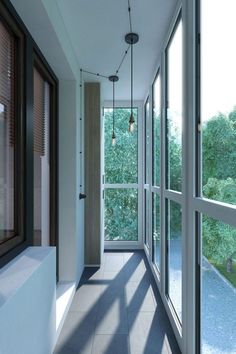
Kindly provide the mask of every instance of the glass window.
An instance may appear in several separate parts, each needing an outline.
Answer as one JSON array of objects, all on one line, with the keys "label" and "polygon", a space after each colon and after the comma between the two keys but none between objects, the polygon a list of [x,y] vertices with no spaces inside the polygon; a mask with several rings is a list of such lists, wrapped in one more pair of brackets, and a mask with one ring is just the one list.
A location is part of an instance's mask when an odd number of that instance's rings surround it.
[{"label": "glass window", "polygon": [[149,96],[145,104],[145,183],[148,184],[149,182],[149,151],[150,141],[149,116],[150,103],[149,102]]},{"label": "glass window", "polygon": [[[149,97],[148,97],[145,104],[145,184],[148,184],[149,182],[149,146],[150,142],[149,131]],[[145,239],[144,241],[147,247],[149,248],[149,241],[148,237],[149,229],[149,192],[146,188],[144,191],[144,200],[145,226],[144,235]]]},{"label": "glass window", "polygon": [[236,229],[227,224],[204,215],[202,216],[202,243],[201,276],[201,332],[202,354],[232,354],[236,353],[236,328],[235,324],[236,310]]},{"label": "glass window", "polygon": [[131,134],[128,131],[128,124],[131,111],[129,108],[115,108],[115,128],[116,142],[115,146],[112,146],[111,142],[113,118],[113,109],[105,108],[104,111],[104,120],[105,130],[104,134],[105,150],[105,183],[112,184],[116,183],[121,184],[138,183],[138,110],[134,108],[133,112],[135,121],[134,130]]},{"label": "glass window", "polygon": [[161,108],[161,89],[160,74],[158,73],[153,85],[153,185],[156,186],[160,186],[160,130]]},{"label": "glass window", "polygon": [[0,19],[0,70],[1,74],[0,79],[0,247],[0,255],[4,254],[23,240],[22,236],[20,236],[19,223],[19,219],[21,212],[18,202],[18,197],[20,192],[19,187],[19,181],[21,177],[17,172],[19,161],[19,142],[17,136],[16,103],[16,93],[17,81],[16,83],[17,74],[15,65],[17,56],[16,49],[16,44],[14,35],[5,24]]},{"label": "glass window", "polygon": [[121,189],[116,188],[112,189],[107,188],[105,191],[105,241],[138,241],[138,190],[133,188]]},{"label": "glass window", "polygon": [[182,215],[181,206],[175,202],[169,200],[168,205],[167,219],[168,243],[168,287],[167,292],[177,314],[180,321],[182,321]]},{"label": "glass window", "polygon": [[[236,99],[235,90],[236,74],[236,53],[234,44],[235,38],[235,24],[234,15],[236,11],[236,2],[233,0],[228,0],[224,2],[221,0],[207,0],[201,2],[201,110],[202,132],[202,190],[203,196],[207,198],[232,204],[236,204]],[[214,16],[212,16],[212,9],[214,5]],[[223,71],[218,69],[223,67]]]},{"label": "glass window", "polygon": [[154,193],[153,194],[153,260],[158,269],[160,270],[160,262],[161,256],[160,258],[161,253],[160,242],[161,244],[160,235],[160,198],[158,194]]},{"label": "glass window", "polygon": [[166,126],[167,134],[167,174],[168,178],[167,183],[167,188],[172,190],[181,191],[182,189],[182,112],[182,60],[182,21],[180,20],[177,25],[167,49],[166,53],[167,73],[167,98],[166,102],[167,110],[167,122]]},{"label": "glass window", "polygon": [[38,70],[34,67],[34,147],[34,245],[41,246],[39,245],[46,246],[50,245],[50,230],[49,232],[50,224],[49,200],[50,188],[50,167],[49,160],[50,162],[49,135],[50,102],[50,90],[48,82],[46,81]]}]

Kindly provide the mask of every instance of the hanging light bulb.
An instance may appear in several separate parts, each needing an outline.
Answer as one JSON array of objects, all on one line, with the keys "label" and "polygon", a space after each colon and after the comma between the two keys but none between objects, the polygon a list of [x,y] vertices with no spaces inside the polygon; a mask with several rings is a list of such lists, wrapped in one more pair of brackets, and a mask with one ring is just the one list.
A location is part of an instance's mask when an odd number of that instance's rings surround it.
[{"label": "hanging light bulb", "polygon": [[130,116],[129,123],[129,132],[133,132],[134,128],[134,124],[135,122],[133,114],[133,113],[132,111]]},{"label": "hanging light bulb", "polygon": [[113,130],[112,137],[112,146],[115,146],[116,142],[116,136]]},{"label": "hanging light bulb", "polygon": [[109,76],[109,80],[113,83],[113,124],[112,141],[112,146],[115,146],[116,142],[115,127],[115,81],[116,83],[119,79],[118,76],[114,75],[110,75],[112,76]]},{"label": "hanging light bulb", "polygon": [[125,38],[126,43],[130,44],[131,48],[131,112],[129,120],[129,127],[128,131],[133,133],[135,121],[133,113],[133,45],[137,43],[139,41],[139,37],[138,34],[131,32],[126,35]]}]

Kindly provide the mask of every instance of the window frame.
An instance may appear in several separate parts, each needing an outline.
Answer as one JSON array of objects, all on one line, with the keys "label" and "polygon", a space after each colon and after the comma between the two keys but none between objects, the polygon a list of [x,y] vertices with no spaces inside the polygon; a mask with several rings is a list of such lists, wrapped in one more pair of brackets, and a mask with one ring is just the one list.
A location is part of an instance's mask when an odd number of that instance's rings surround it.
[{"label": "window frame", "polygon": [[[145,101],[144,106],[144,162],[145,160],[144,167],[144,194],[143,198],[144,202],[144,244],[149,250],[149,229],[148,224],[149,226],[149,219],[148,221],[149,216],[147,210],[147,205],[150,204],[149,201],[148,194],[150,193],[148,187],[149,186],[149,182],[147,176],[147,171],[149,168],[149,162],[147,158],[147,152],[148,148],[147,143],[147,128],[149,124],[150,108],[150,96],[148,95]],[[149,104],[149,108],[147,112],[147,107]]]},{"label": "window frame", "polygon": [[[27,243],[27,239],[25,235],[25,212],[24,208],[25,202],[25,180],[24,176],[21,172],[25,167],[25,157],[24,153],[25,143],[25,132],[24,127],[25,123],[24,108],[25,108],[23,99],[24,91],[22,78],[24,75],[24,62],[25,58],[24,54],[25,48],[25,44],[24,33],[5,4],[5,3],[0,2],[0,18],[3,23],[15,37],[15,45],[16,53],[14,65],[16,82],[14,93],[15,95],[15,129],[14,168],[14,230],[16,234],[8,240],[4,241],[0,246],[1,251],[0,262],[0,268],[8,262],[24,249]],[[19,178],[15,178],[16,174]]]},{"label": "window frame", "polygon": [[[183,293],[184,289],[183,282],[183,256],[184,258],[183,245],[184,240],[183,233],[183,226],[184,213],[182,213],[182,219],[181,223],[182,227],[181,240],[182,248],[181,246],[182,267],[181,271],[182,277],[182,322],[180,321],[173,303],[169,295],[169,241],[169,230],[168,215],[170,215],[169,210],[169,206],[171,201],[178,204],[183,210],[184,199],[183,186],[184,165],[183,167],[183,153],[184,149],[183,138],[181,141],[181,191],[173,190],[169,188],[170,177],[169,172],[168,145],[168,101],[169,97],[168,95],[169,79],[168,72],[169,74],[168,65],[168,51],[173,40],[179,25],[182,20],[182,27],[183,25],[183,21],[182,8],[180,8],[175,19],[174,24],[171,29],[170,35],[164,50],[165,82],[165,86],[164,93],[165,97],[164,104],[164,132],[162,132],[164,137],[164,177],[163,191],[164,195],[163,202],[165,212],[164,219],[164,227],[165,249],[165,276],[164,287],[165,297],[167,302],[179,334],[182,338],[183,322],[184,318],[183,307]],[[182,38],[182,51],[184,55],[184,47],[183,49],[184,42]],[[184,90],[184,82],[182,76],[182,84]],[[184,124],[183,117],[182,113],[182,124]]]},{"label": "window frame", "polygon": [[14,171],[15,176],[17,172],[18,196],[18,204],[13,206],[18,208],[18,215],[19,233],[22,241],[16,245],[11,243],[8,249],[4,249],[3,253],[0,257],[0,269],[8,263],[28,247],[33,245],[33,146],[33,68],[36,55],[53,81],[53,93],[51,109],[51,114],[53,115],[52,126],[50,132],[50,140],[52,143],[50,154],[50,158],[52,166],[50,178],[51,182],[50,197],[52,204],[50,227],[51,242],[53,246],[57,246],[57,271],[58,269],[58,80],[39,48],[9,0],[2,0],[0,3],[0,18],[13,32],[16,38],[16,73],[17,77],[16,94],[16,109],[17,123],[16,132],[17,156],[17,165]]},{"label": "window frame", "polygon": [[[143,131],[143,118],[144,114],[143,109],[144,109],[142,101],[134,101],[133,108],[137,109],[138,129],[137,143],[138,155],[137,163],[138,173],[138,178],[137,183],[131,184],[112,184],[106,183],[102,183],[102,190],[112,188],[116,188],[116,185],[119,189],[126,188],[133,188],[137,189],[138,193],[138,239],[135,241],[105,241],[104,234],[104,224],[103,227],[103,233],[104,245],[105,249],[140,249],[143,243],[143,236],[142,232],[143,228],[143,207],[142,209],[143,201],[143,177],[142,173],[143,167],[142,153]],[[130,108],[130,101],[121,101],[117,100],[115,108],[123,108],[125,109]],[[103,113],[105,108],[112,108],[112,101],[105,101],[103,104]],[[105,160],[103,157],[102,170],[104,172]],[[102,117],[103,123],[103,131],[104,129],[104,116]],[[103,210],[104,208],[104,200],[103,198]]]},{"label": "window frame", "polygon": [[49,217],[50,225],[49,229],[50,235],[50,246],[57,246],[58,239],[57,238],[58,233],[57,224],[57,220],[58,216],[57,212],[58,198],[58,179],[57,181],[58,172],[57,168],[58,152],[57,146],[58,146],[57,118],[58,106],[57,102],[58,92],[58,84],[57,79],[48,65],[45,59],[37,48],[34,48],[33,61],[33,65],[39,72],[42,76],[44,80],[48,82],[50,90],[50,108],[49,131],[49,166],[50,170],[49,183],[49,189],[50,219]]},{"label": "window frame", "polygon": [[[161,139],[162,129],[162,122],[163,118],[162,113],[162,85],[161,68],[162,67],[158,66],[151,88],[152,92],[152,107],[151,105],[152,112],[151,119],[152,135],[151,144],[152,142],[151,148],[152,170],[151,176],[152,186],[151,191],[152,209],[151,207],[152,217],[151,229],[152,231],[151,237],[152,247],[152,261],[158,276],[160,282],[162,262],[161,248],[162,250],[162,237],[160,237],[160,269],[155,262],[155,255],[153,234],[154,230],[154,194],[157,194],[159,197],[159,201],[160,207],[159,205],[160,215],[159,217],[160,221],[160,231],[161,229],[161,219],[162,215],[161,208],[161,200],[162,170],[162,163],[161,165],[162,157]],[[160,150],[159,173],[159,186],[155,185],[154,182],[155,178],[154,174],[155,174],[154,168],[155,164],[154,147],[155,143],[154,126],[154,106],[155,108],[154,99],[154,90],[155,92],[154,85],[159,77],[160,83],[160,121],[160,135],[159,146]]]}]

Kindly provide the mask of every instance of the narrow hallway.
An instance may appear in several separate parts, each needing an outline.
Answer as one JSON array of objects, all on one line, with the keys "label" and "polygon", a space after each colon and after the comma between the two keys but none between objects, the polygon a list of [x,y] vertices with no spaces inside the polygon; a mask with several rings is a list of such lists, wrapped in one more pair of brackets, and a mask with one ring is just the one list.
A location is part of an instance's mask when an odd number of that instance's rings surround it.
[{"label": "narrow hallway", "polygon": [[102,268],[86,268],[80,282],[58,341],[54,354],[176,354],[180,352],[153,278],[143,251],[125,252],[104,252]]}]

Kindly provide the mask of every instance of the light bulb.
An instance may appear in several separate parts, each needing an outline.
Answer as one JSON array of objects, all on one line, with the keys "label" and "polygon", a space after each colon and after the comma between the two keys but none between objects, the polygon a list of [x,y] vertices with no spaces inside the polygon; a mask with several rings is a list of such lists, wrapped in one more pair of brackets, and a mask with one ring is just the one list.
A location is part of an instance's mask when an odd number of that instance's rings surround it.
[{"label": "light bulb", "polygon": [[133,113],[131,113],[129,121],[129,127],[128,131],[131,132],[133,132],[134,128],[134,125],[135,121],[133,115]]},{"label": "light bulb", "polygon": [[129,132],[133,132],[134,130],[134,123],[133,122],[129,124]]},{"label": "light bulb", "polygon": [[113,131],[112,138],[112,145],[113,147],[116,143],[116,137],[114,132]]}]

